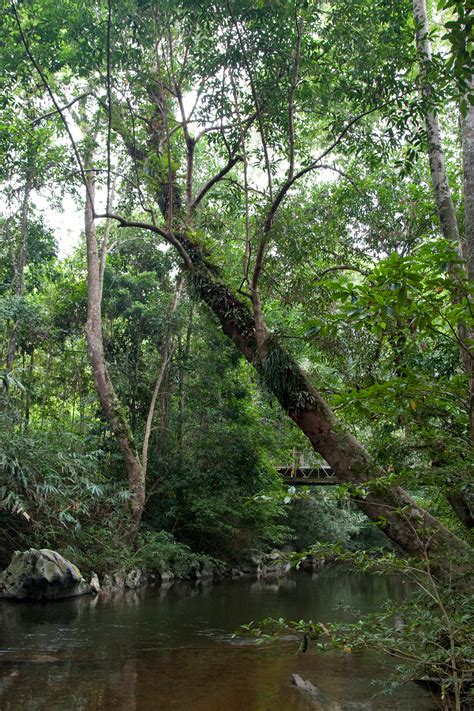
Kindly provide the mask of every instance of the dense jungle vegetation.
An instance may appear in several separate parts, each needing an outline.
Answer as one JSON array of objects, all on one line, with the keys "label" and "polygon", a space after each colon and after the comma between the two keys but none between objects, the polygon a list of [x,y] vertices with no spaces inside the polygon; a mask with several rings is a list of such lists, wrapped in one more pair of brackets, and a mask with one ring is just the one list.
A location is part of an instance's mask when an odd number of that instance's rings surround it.
[{"label": "dense jungle vegetation", "polygon": [[[343,555],[365,566],[384,562],[362,552],[375,547],[385,555],[385,565],[422,579],[425,598],[408,612],[405,630],[391,645],[406,645],[404,655],[439,681],[446,708],[468,708],[472,677],[472,572],[474,404],[474,117],[472,0],[304,0],[3,0],[0,24],[0,315],[2,331],[0,383],[0,559],[5,566],[15,548],[48,547],[59,551],[90,572],[137,567],[185,573],[204,556],[231,566],[276,547],[301,553],[318,544],[326,556]],[[329,463],[340,484],[304,492],[286,486],[275,468],[300,463]],[[392,646],[367,624],[366,633],[335,630],[332,642]],[[306,641],[313,632],[296,625]]]}]

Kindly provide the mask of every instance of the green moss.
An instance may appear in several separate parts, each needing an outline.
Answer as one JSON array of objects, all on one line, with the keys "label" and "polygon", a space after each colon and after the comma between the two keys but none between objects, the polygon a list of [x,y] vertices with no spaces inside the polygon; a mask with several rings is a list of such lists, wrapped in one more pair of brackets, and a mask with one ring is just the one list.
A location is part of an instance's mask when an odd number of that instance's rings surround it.
[{"label": "green moss", "polygon": [[[241,337],[245,339],[251,348],[256,349],[254,320],[247,306],[238,300],[227,287],[216,275],[209,272],[209,268],[203,263],[201,256],[191,276],[192,287],[195,293],[215,312],[224,327],[226,321],[228,325],[235,327]],[[190,255],[193,262],[196,257],[196,246]]]},{"label": "green moss", "polygon": [[274,338],[267,341],[268,353],[260,370],[263,382],[268,389],[272,392],[286,409],[291,410],[309,411],[315,408],[317,404],[315,396],[308,388],[306,380],[301,372],[299,367],[290,354],[283,349]]}]

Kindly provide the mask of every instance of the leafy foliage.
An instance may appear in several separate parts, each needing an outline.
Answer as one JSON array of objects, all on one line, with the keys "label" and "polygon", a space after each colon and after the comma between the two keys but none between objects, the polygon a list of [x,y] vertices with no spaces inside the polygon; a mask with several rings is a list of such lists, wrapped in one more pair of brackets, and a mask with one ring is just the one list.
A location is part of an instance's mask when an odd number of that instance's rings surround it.
[{"label": "leafy foliage", "polygon": [[[284,632],[297,632],[301,639],[299,651],[320,653],[332,649],[347,655],[366,650],[374,650],[384,655],[391,673],[388,685],[393,688],[414,678],[438,692],[444,708],[470,708],[474,692],[471,659],[472,652],[471,635],[473,620],[473,597],[470,588],[454,588],[451,584],[438,581],[432,575],[428,564],[426,568],[417,561],[401,560],[394,554],[380,555],[380,551],[368,551],[357,553],[342,553],[340,548],[324,545],[311,548],[311,552],[315,557],[333,555],[339,560],[352,563],[357,569],[383,575],[392,572],[403,575],[412,585],[409,596],[403,601],[387,602],[381,610],[361,618],[357,610],[348,610],[353,621],[326,624],[313,620],[301,620],[267,619],[245,625],[243,629],[263,643],[273,640]],[[299,556],[293,556],[293,562],[298,565]]]}]

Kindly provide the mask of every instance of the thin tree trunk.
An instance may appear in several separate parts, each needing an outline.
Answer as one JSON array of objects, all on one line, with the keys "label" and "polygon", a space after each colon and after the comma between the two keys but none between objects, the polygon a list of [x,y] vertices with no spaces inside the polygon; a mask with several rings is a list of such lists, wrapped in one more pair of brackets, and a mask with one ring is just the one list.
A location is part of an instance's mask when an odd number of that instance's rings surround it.
[{"label": "thin tree trunk", "polygon": [[[469,281],[474,282],[474,107],[468,102],[467,112],[465,117],[461,117],[461,131],[463,163],[464,195],[464,224],[465,222],[463,245],[463,254],[466,264]],[[470,86],[473,93],[474,91],[474,78],[471,78]]]},{"label": "thin tree trunk", "polygon": [[194,310],[193,303],[191,302],[188,322],[185,340],[184,350],[179,369],[179,403],[178,426],[178,436],[179,456],[182,460],[183,448],[183,439],[184,417],[186,396],[185,391],[186,378],[185,369],[189,360],[191,344],[191,340],[193,325],[193,314]]},{"label": "thin tree trunk", "polygon": [[34,358],[34,348],[30,354],[30,359],[28,369],[28,379],[27,386],[25,392],[25,398],[24,421],[24,427],[23,431],[26,435],[29,427],[30,415],[30,408],[31,392],[33,384]]},{"label": "thin tree trunk", "polygon": [[166,437],[167,439],[166,430],[167,432],[169,414],[171,403],[171,399],[172,383],[169,378],[169,372],[166,370],[161,387],[160,407],[158,428],[161,434],[161,440],[157,447],[158,451],[162,454],[165,454],[166,450]]},{"label": "thin tree trunk", "polygon": [[[1,362],[3,363],[7,356],[9,343],[9,323],[7,321],[3,330],[0,357]],[[13,220],[13,216],[12,215],[4,221],[3,228],[4,238],[3,234],[1,238],[6,243],[4,244],[9,245],[11,237],[11,224]],[[15,249],[12,247],[12,262],[14,273],[16,270],[16,258]],[[5,381],[2,384],[2,390],[6,387]]]},{"label": "thin tree trunk", "polygon": [[95,194],[95,178],[93,172],[87,172],[87,193],[85,211],[85,228],[87,247],[87,266],[88,302],[86,332],[88,350],[95,386],[102,409],[119,446],[127,473],[131,499],[131,509],[134,527],[133,536],[136,535],[142,517],[145,499],[145,479],[132,434],[122,407],[112,385],[105,360],[102,327],[101,300],[102,294],[101,271],[97,238],[94,220],[94,207],[93,202]]},{"label": "thin tree trunk", "polygon": [[[28,227],[29,205],[30,196],[32,187],[30,175],[27,175],[25,185],[21,213],[20,238],[17,261],[15,267],[15,293],[17,297],[22,297],[24,290],[24,273],[26,261],[26,250]],[[13,325],[9,340],[6,362],[6,369],[8,373],[12,370],[16,350],[17,336],[19,325],[19,319]]]},{"label": "thin tree trunk", "polygon": [[[474,285],[474,107],[467,101],[467,114],[461,118],[461,133],[463,164],[464,196],[464,235],[462,245],[463,255],[466,265],[468,280],[470,285]],[[474,529],[474,485],[471,476],[469,490],[455,494],[455,501],[457,505],[458,515],[468,529]],[[465,365],[469,378],[469,391],[468,410],[471,440],[471,445],[474,449],[474,358],[473,354],[474,330],[470,329],[467,334],[471,356]],[[474,78],[471,77],[470,86],[472,92],[474,89]]]},{"label": "thin tree trunk", "polygon": [[41,401],[40,409],[41,413],[41,428],[43,428],[44,424],[46,408],[46,404],[49,392],[50,386],[50,377],[52,361],[52,357],[50,348],[48,348],[47,356],[47,360],[45,373],[43,379],[43,395]]},{"label": "thin tree trunk", "polygon": [[173,332],[171,319],[176,310],[182,295],[184,284],[184,279],[181,274],[178,279],[175,291],[168,315],[169,320],[165,331],[160,366],[154,387],[149,407],[144,436],[142,450],[142,465],[143,477],[146,478],[148,463],[148,455],[149,443],[156,406],[157,399],[174,349],[173,342]]}]

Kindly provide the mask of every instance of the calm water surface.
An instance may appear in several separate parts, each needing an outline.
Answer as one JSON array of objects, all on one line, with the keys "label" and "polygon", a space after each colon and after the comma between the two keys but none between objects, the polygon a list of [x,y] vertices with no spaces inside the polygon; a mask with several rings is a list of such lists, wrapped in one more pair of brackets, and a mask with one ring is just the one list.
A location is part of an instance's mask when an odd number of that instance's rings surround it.
[{"label": "calm water surface", "polygon": [[242,638],[232,639],[232,631],[247,621],[272,616],[328,622],[351,618],[341,607],[349,605],[363,613],[377,608],[387,599],[402,599],[409,592],[401,580],[370,576],[334,567],[315,575],[301,574],[271,582],[250,580],[218,583],[177,584],[153,590],[49,603],[0,603],[0,708],[4,711],[223,711],[315,711],[315,702],[289,682],[294,672],[318,686],[330,701],[323,708],[334,709],[337,701],[344,709],[430,711],[438,708],[430,696],[413,684],[408,684],[391,697],[373,697],[378,688],[373,684],[388,674],[380,659],[370,655],[296,653],[297,643],[288,639],[267,649]]}]

